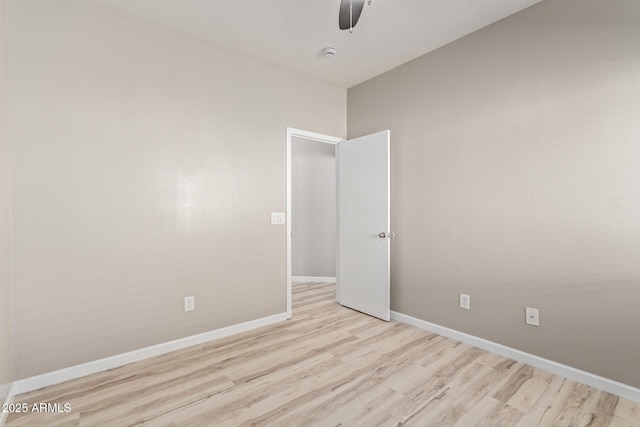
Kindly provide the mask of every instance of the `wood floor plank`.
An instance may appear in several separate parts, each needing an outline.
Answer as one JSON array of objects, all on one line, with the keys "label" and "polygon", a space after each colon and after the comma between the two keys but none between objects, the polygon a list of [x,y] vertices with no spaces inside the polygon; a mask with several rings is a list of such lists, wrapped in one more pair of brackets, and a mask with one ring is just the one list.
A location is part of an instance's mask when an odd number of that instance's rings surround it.
[{"label": "wood floor plank", "polygon": [[[163,425],[169,420],[178,425],[185,425],[201,423],[207,423],[211,425],[228,423],[232,420],[244,419],[243,413],[257,407],[262,409],[276,407],[282,404],[282,400],[286,400],[296,397],[296,388],[301,384],[312,384],[314,380],[320,382],[324,380],[323,376],[330,377],[337,374],[342,370],[346,372],[350,369],[345,363],[328,354],[323,354],[293,366],[284,373],[276,373],[262,378],[260,382],[226,391],[220,395],[197,408],[175,411],[162,418],[145,424],[150,426]],[[313,381],[303,381],[308,378]]]},{"label": "wood floor plank", "polygon": [[462,427],[477,426],[481,427],[502,426],[513,426],[517,424],[524,414],[520,411],[491,396],[486,396],[476,405],[454,424],[455,427]]},{"label": "wood floor plank", "polygon": [[[427,336],[421,336],[406,344],[393,353],[389,353],[382,355],[374,362],[354,372],[353,376],[332,390],[331,397],[318,404],[314,404],[304,410],[303,416],[285,417],[279,420],[284,425],[310,425],[317,424],[337,411],[347,402],[360,402],[360,404],[356,403],[356,407],[367,402],[361,402],[361,396],[366,393],[379,394],[390,388],[384,384],[393,374],[402,370],[414,362],[405,356],[408,351],[427,342]],[[358,367],[362,360],[352,361],[353,366]],[[381,363],[381,359],[387,359]]]},{"label": "wood floor plank", "polygon": [[630,421],[627,419],[621,417],[615,416],[611,419],[611,420],[608,426],[609,427],[638,427],[639,424],[636,422]]},{"label": "wood floor plank", "polygon": [[614,415],[614,411],[619,398],[603,391],[597,390],[589,396],[592,396],[584,405],[588,407],[582,407],[578,418],[579,418],[578,425],[583,425],[591,427],[600,427],[609,425]]},{"label": "wood floor plank", "polygon": [[553,375],[547,372],[536,369],[533,369],[533,376],[521,384],[520,388],[505,402],[510,406],[515,408],[523,412],[528,412],[540,399],[547,388],[553,376]]},{"label": "wood floor plank", "polygon": [[450,426],[455,424],[485,396],[491,395],[501,375],[496,370],[475,362],[456,373],[451,380],[446,383],[439,394],[426,405],[422,406],[416,415],[409,418],[406,423],[407,426],[436,425]]},{"label": "wood floor plank", "polygon": [[545,426],[544,421],[548,422],[549,414],[559,411],[562,405],[556,402],[560,402],[564,403],[568,397],[569,389],[565,386],[568,380],[561,377],[552,375],[551,379],[547,383],[544,390],[540,396],[525,414],[522,420],[518,423],[518,427],[541,426]]},{"label": "wood floor plank", "polygon": [[635,423],[640,426],[640,405],[626,399],[619,398],[618,402],[614,411],[614,415]]},{"label": "wood floor plank", "polygon": [[71,403],[71,413],[40,413],[10,414],[6,427],[39,426],[53,427],[110,426],[186,427],[193,426],[395,426],[512,426],[516,427],[553,426],[625,427],[640,426],[640,405],[468,345],[394,321],[385,322],[340,306],[335,301],[335,285],[331,283],[296,283],[293,287],[293,319],[173,352],[18,396],[13,401],[31,404],[41,402]]},{"label": "wood floor plank", "polygon": [[556,425],[578,425],[583,411],[588,408],[586,402],[596,390],[580,383],[572,382],[571,393],[570,393],[560,411],[552,421]]}]

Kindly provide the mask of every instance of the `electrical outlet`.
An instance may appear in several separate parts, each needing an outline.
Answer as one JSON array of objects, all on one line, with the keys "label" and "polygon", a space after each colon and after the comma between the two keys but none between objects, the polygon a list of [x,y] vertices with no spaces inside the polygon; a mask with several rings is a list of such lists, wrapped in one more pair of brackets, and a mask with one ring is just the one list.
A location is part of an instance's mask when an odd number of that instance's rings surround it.
[{"label": "electrical outlet", "polygon": [[286,222],[286,218],[285,213],[281,212],[272,212],[271,215],[271,224],[285,224]]},{"label": "electrical outlet", "polygon": [[460,308],[469,310],[470,308],[470,296],[467,294],[462,294],[462,292],[459,296],[459,304]]},{"label": "electrical outlet", "polygon": [[184,298],[184,312],[196,310],[195,309],[195,305],[194,296],[188,296]]},{"label": "electrical outlet", "polygon": [[526,317],[526,324],[534,326],[539,326],[539,310],[535,308],[526,307],[525,313]]}]

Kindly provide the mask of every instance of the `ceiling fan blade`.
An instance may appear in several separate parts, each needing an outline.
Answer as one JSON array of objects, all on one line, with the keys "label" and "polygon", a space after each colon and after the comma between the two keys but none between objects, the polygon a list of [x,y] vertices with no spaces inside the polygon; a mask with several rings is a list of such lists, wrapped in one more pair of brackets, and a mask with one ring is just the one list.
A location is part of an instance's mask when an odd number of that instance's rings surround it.
[{"label": "ceiling fan blade", "polygon": [[[339,26],[341,30],[346,30],[351,28],[355,26],[361,14],[364,4],[365,0],[341,0],[339,15]],[[352,13],[352,17],[350,10],[351,3],[353,8]]]}]

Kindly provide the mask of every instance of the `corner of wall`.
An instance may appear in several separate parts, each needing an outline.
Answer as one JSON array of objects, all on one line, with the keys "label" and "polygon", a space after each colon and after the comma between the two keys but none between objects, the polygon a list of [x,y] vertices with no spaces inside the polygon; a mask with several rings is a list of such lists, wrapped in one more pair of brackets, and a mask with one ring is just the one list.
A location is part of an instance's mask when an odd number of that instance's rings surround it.
[{"label": "corner of wall", "polygon": [[[12,301],[11,258],[11,164],[9,90],[8,43],[8,0],[1,0],[0,5],[0,124],[0,169],[1,173],[0,180],[0,297],[0,361],[0,403],[10,403],[13,397],[12,393],[13,361],[12,356],[13,352]],[[0,412],[0,426],[4,425],[6,418],[6,414]]]}]

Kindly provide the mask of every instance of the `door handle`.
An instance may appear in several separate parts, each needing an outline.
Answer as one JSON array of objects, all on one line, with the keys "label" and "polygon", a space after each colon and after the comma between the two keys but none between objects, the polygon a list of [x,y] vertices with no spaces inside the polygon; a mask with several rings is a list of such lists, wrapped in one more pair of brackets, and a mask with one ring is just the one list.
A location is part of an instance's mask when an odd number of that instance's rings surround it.
[{"label": "door handle", "polygon": [[378,235],[378,237],[383,239],[386,238],[392,239],[395,237],[395,233],[392,231],[391,231],[387,233],[385,232],[380,232]]}]

